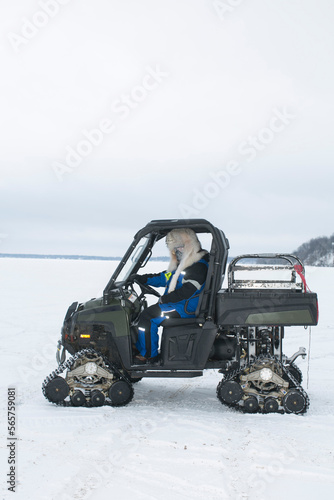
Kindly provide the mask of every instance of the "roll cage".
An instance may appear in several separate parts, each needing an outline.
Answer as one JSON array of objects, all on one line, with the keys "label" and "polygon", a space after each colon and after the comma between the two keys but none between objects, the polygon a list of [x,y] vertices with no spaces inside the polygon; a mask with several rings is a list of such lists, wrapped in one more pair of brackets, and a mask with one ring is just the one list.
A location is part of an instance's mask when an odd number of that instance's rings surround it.
[{"label": "roll cage", "polygon": [[[196,315],[200,316],[204,315],[208,318],[212,318],[214,313],[215,301],[215,295],[221,287],[224,277],[228,255],[229,243],[223,231],[217,228],[205,219],[171,219],[169,220],[153,220],[135,234],[133,241],[111,277],[103,292],[103,300],[104,304],[108,304],[109,298],[112,291],[124,285],[131,274],[136,274],[140,268],[144,266],[151,256],[154,245],[163,238],[172,230],[178,228],[189,228],[193,230],[198,234],[204,233],[211,234],[212,238],[211,248],[209,250],[209,264],[206,282],[198,308]],[[120,281],[121,273],[126,272]]]}]

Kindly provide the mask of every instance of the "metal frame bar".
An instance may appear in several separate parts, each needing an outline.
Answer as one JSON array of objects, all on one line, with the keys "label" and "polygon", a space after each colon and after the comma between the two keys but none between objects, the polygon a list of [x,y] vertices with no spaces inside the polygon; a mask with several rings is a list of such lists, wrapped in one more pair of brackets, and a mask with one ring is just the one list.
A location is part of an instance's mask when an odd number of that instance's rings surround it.
[{"label": "metal frame bar", "polygon": [[[236,289],[284,289],[305,291],[303,281],[297,282],[297,279],[295,267],[296,263],[301,266],[303,274],[305,270],[302,263],[298,257],[288,254],[246,254],[237,257],[230,262],[228,272],[228,288],[230,292]],[[248,271],[252,272],[257,271],[266,271],[290,271],[291,275],[290,280],[272,279],[236,279],[235,272]],[[251,265],[248,263],[244,265],[237,264],[240,260],[271,260],[280,259],[284,260],[288,263],[287,265],[273,264],[258,264],[256,263]]]}]

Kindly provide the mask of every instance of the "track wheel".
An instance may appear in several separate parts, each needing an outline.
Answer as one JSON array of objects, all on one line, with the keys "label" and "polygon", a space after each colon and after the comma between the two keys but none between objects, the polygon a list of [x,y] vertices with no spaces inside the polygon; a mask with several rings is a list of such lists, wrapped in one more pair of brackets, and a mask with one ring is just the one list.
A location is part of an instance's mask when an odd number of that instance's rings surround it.
[{"label": "track wheel", "polygon": [[304,396],[299,390],[295,389],[292,389],[288,391],[288,393],[284,396],[283,400],[283,404],[284,408],[287,413],[297,413],[295,414],[303,413],[304,410],[305,412],[307,402]]},{"label": "track wheel", "polygon": [[86,398],[84,394],[79,390],[78,390],[74,392],[74,393],[71,397],[71,401],[73,405],[74,406],[78,407],[79,406],[83,406],[86,402]]},{"label": "track wheel", "polygon": [[103,393],[101,391],[97,390],[93,390],[90,397],[92,405],[96,407],[100,406],[104,406],[103,405],[105,401],[105,397]]},{"label": "track wheel", "polygon": [[122,380],[117,380],[119,381],[114,382],[110,388],[108,393],[112,404],[112,406],[122,406],[128,404],[132,400],[133,394],[133,390],[131,386],[126,381]]},{"label": "track wheel", "polygon": [[66,380],[61,377],[58,376],[51,380],[47,385],[45,389],[45,393],[49,401],[57,403],[58,402],[62,401],[66,398],[69,393],[69,387],[66,381]]},{"label": "track wheel", "polygon": [[257,399],[256,396],[248,396],[244,401],[244,407],[245,411],[249,413],[253,413],[257,412],[258,408],[259,408],[259,404]]},{"label": "track wheel", "polygon": [[217,391],[217,396],[220,400],[222,402],[228,405],[235,405],[242,397],[244,393],[240,385],[235,381],[230,380],[226,382],[223,381],[218,384]]},{"label": "track wheel", "polygon": [[278,402],[274,397],[267,397],[265,400],[264,405],[264,409],[266,413],[277,412],[279,407]]}]

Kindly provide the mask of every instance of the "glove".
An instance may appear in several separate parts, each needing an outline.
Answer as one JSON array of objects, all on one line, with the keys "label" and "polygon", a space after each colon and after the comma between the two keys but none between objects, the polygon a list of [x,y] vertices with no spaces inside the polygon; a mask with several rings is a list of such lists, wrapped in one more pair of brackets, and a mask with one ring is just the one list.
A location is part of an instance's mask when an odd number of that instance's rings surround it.
[{"label": "glove", "polygon": [[147,279],[145,275],[133,274],[135,275],[131,275],[130,280],[131,278],[131,281],[137,280],[136,281],[142,284],[146,284]]}]

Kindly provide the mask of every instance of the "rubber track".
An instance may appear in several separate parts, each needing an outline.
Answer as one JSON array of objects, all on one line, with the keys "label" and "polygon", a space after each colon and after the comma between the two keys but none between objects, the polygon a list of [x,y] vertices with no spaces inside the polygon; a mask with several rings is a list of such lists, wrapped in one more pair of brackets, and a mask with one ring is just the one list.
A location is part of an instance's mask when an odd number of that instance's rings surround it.
[{"label": "rubber track", "polygon": [[[262,360],[265,361],[274,361],[279,364],[283,372],[287,379],[290,383],[289,389],[297,389],[301,392],[304,397],[306,402],[304,410],[295,414],[300,415],[306,413],[310,405],[310,401],[308,395],[303,388],[287,369],[279,360],[271,356],[257,357],[253,362],[249,363],[241,369],[233,370],[226,375],[221,382],[217,385],[217,396],[221,403],[228,407],[237,409],[246,413],[244,407],[238,404],[231,404],[224,402],[220,396],[220,388],[225,382],[233,380],[237,381],[238,377],[243,374],[244,370],[248,368]],[[264,409],[260,408],[256,413],[266,413]],[[289,413],[282,409],[278,410],[278,413]],[[292,365],[295,367],[297,365]]]},{"label": "rubber track", "polygon": [[301,382],[303,379],[302,371],[300,369],[298,365],[297,365],[293,362],[286,366],[291,366],[292,368],[298,372]]},{"label": "rubber track", "polygon": [[[130,396],[128,398],[124,403],[117,405],[113,404],[111,400],[106,398],[103,406],[123,406],[127,404],[132,400],[134,393],[132,385],[129,379],[123,374],[113,365],[110,362],[106,357],[99,352],[91,348],[87,348],[79,351],[74,355],[70,358],[59,365],[57,369],[52,372],[49,376],[47,376],[42,385],[42,390],[43,394],[48,401],[58,406],[69,407],[73,407],[71,400],[67,401],[63,400],[64,401],[55,402],[50,400],[47,395],[46,392],[47,385],[54,379],[58,376],[62,374],[66,369],[71,370],[77,360],[88,355],[92,355],[97,356],[102,358],[106,366],[112,374],[117,376],[116,382],[118,380],[123,380],[130,386],[131,390]],[[87,402],[79,407],[94,407],[89,401],[85,401]]]}]

